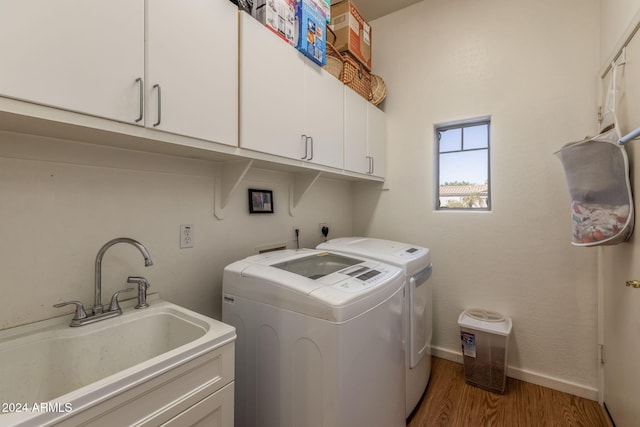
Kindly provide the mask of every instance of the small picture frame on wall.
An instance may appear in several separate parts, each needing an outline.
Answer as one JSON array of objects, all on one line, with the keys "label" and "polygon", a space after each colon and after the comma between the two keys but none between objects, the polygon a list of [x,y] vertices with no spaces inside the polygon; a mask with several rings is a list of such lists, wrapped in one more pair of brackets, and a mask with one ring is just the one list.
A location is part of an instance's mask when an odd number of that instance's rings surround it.
[{"label": "small picture frame on wall", "polygon": [[248,189],[249,211],[251,214],[274,213],[273,194],[272,190],[268,190]]}]

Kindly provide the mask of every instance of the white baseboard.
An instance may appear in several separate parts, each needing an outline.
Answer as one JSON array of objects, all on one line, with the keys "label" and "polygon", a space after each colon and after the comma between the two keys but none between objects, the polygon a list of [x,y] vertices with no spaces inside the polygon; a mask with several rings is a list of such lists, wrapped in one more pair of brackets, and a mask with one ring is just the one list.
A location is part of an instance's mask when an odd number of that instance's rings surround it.
[{"label": "white baseboard", "polygon": [[458,351],[458,352],[451,350],[439,347],[432,346],[431,353],[432,355],[440,358],[458,363],[463,363],[462,353]]},{"label": "white baseboard", "polygon": [[[507,366],[507,376],[516,379],[545,387],[592,400],[598,401],[598,390],[593,387],[568,381],[543,374],[530,371],[511,366]],[[458,363],[463,363],[463,358],[461,352],[438,347],[432,347],[432,355],[444,359]]]}]

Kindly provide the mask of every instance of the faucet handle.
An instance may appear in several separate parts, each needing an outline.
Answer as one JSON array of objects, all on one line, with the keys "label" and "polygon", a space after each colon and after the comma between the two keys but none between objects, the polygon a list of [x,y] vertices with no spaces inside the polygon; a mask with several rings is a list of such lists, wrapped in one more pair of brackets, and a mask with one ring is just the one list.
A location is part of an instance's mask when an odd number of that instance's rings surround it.
[{"label": "faucet handle", "polygon": [[115,292],[112,296],[110,304],[109,309],[110,312],[115,311],[120,312],[122,311],[119,305],[118,296],[120,293],[125,292],[129,292],[134,290],[134,288],[126,288]]},{"label": "faucet handle", "polygon": [[53,305],[53,307],[58,308],[63,307],[68,305],[72,305],[72,304],[76,306],[76,311],[73,320],[77,320],[84,319],[88,317],[86,312],[81,301],[69,301],[67,302],[60,303]]}]

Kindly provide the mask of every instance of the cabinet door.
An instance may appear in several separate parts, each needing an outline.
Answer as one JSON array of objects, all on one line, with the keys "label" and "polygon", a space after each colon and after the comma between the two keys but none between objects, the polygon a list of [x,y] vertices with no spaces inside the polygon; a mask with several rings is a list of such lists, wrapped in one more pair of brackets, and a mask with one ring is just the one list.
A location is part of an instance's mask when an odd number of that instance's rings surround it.
[{"label": "cabinet door", "polygon": [[308,63],[305,68],[305,99],[304,104],[305,130],[313,139],[313,153],[309,153],[311,162],[323,165],[342,169],[344,165],[343,149],[344,143],[344,112],[343,91],[344,85],[337,79],[314,64]]},{"label": "cabinet door", "polygon": [[380,177],[384,177],[386,173],[386,144],[387,136],[386,117],[384,113],[371,103],[367,103],[367,154],[371,159],[371,174]]},{"label": "cabinet door", "polygon": [[345,123],[344,121],[345,135],[345,169],[354,172],[369,174],[371,165],[368,157],[367,148],[367,106],[368,102],[355,92],[349,88],[345,87],[344,93]]},{"label": "cabinet door", "polygon": [[304,61],[301,55],[291,46],[275,35],[270,33],[263,25],[245,13],[240,13],[240,147],[301,160],[304,155],[305,145],[301,136],[305,133],[303,129]]},{"label": "cabinet door", "polygon": [[0,0],[0,55],[2,62],[0,69],[0,95],[127,122],[134,122],[139,116],[140,90],[136,79],[144,76],[144,0]]},{"label": "cabinet door", "polygon": [[237,106],[238,10],[231,2],[220,0],[154,0],[147,3],[147,79],[146,126],[184,135],[237,146]]}]

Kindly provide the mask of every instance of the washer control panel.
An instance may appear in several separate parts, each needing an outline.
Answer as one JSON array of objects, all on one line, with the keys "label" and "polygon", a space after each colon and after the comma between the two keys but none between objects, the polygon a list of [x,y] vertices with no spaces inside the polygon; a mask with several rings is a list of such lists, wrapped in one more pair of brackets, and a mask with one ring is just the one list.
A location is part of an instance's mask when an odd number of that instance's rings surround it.
[{"label": "washer control panel", "polygon": [[395,252],[393,255],[399,258],[407,259],[411,259],[423,256],[427,251],[427,249],[426,248],[416,247],[411,247]]},{"label": "washer control panel", "polygon": [[346,274],[349,278],[334,285],[333,287],[343,291],[355,293],[370,289],[385,283],[394,275],[398,272],[397,268],[389,266],[381,265],[371,268],[359,265],[349,269],[344,270],[340,273]]}]

